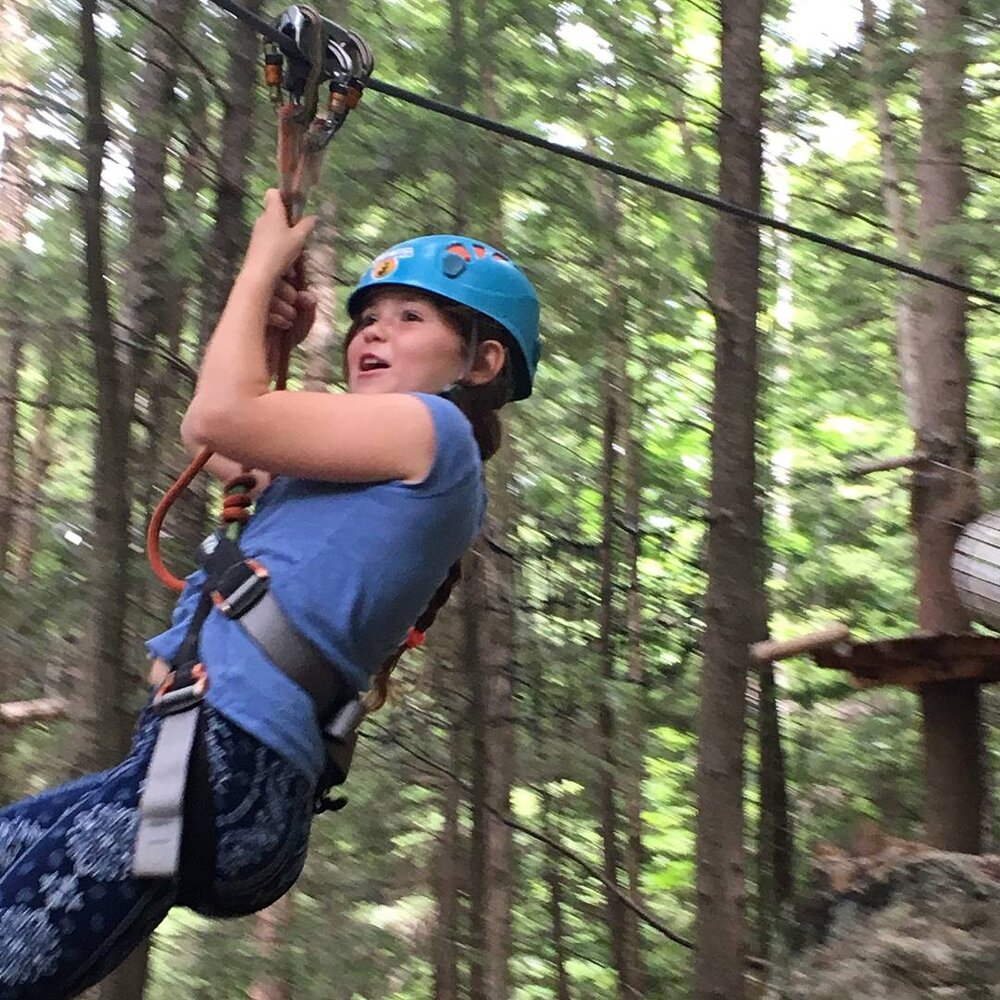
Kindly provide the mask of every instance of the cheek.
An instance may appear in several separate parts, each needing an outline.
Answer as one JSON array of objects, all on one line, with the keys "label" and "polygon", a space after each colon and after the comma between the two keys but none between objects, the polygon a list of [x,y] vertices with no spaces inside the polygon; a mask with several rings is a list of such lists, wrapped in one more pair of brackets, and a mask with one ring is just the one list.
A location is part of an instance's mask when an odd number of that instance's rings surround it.
[{"label": "cheek", "polygon": [[360,353],[359,338],[355,335],[346,346],[343,352],[343,356],[345,365],[350,366],[356,361]]}]

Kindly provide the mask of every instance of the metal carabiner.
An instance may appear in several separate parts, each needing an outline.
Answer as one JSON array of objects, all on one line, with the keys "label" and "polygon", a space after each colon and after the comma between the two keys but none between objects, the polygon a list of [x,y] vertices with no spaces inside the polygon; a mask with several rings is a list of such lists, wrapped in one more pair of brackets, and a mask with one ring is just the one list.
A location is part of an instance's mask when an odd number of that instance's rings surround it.
[{"label": "metal carabiner", "polygon": [[[302,108],[300,119],[306,126],[317,116],[319,107],[319,87],[329,82],[331,94],[330,104],[338,114],[343,103],[343,116],[356,105],[374,68],[374,59],[370,49],[358,34],[323,17],[315,9],[303,4],[295,4],[286,9],[275,21],[276,28],[292,40],[303,55],[301,60],[290,60],[281,83],[294,103]],[[278,64],[283,57],[273,46],[267,56],[267,64]],[[334,95],[345,94],[346,101],[337,101]],[[274,87],[273,77],[269,74],[268,83]]]},{"label": "metal carabiner", "polygon": [[[293,222],[301,216],[307,191],[317,182],[323,153],[351,110],[357,105],[374,67],[374,59],[370,49],[356,32],[346,29],[323,17],[306,4],[289,6],[277,19],[274,26],[295,43],[302,55],[302,59],[289,59],[286,66],[283,54],[273,45],[265,55],[265,78],[271,90],[272,99],[279,109],[280,132],[279,145],[279,169],[283,199]],[[324,114],[319,113],[319,89],[325,83],[329,83],[329,97]],[[282,89],[287,92],[289,100],[285,101]]]}]

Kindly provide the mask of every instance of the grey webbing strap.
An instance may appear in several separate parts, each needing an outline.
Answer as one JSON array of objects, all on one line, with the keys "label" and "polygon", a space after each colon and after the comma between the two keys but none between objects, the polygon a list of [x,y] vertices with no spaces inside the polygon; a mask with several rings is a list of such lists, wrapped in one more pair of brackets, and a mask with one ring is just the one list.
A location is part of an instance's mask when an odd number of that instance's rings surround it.
[{"label": "grey webbing strap", "polygon": [[348,691],[339,671],[314,644],[292,624],[269,590],[252,607],[239,617],[238,621],[274,665],[309,694],[316,708],[317,716],[322,719],[332,707],[353,697],[354,691]]},{"label": "grey webbing strap", "polygon": [[190,762],[200,710],[200,702],[183,711],[163,717],[149,766],[139,806],[140,813],[133,861],[132,872],[136,877],[171,878],[178,872],[183,825],[184,801]]}]

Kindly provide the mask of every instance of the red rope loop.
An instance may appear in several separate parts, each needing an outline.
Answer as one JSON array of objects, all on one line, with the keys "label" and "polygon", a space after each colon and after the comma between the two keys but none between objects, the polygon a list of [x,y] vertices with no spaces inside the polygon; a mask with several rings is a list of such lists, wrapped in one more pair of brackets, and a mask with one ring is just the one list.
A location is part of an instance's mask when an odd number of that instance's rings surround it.
[{"label": "red rope loop", "polygon": [[[184,588],[184,581],[171,573],[162,561],[159,540],[163,522],[171,506],[213,454],[209,449],[203,449],[162,498],[151,519],[147,531],[147,554],[151,567],[158,578],[170,588],[178,592]],[[279,110],[278,164],[282,179],[282,194],[289,224],[293,224],[292,214],[301,197],[301,171],[295,170],[295,164],[301,157],[302,128],[295,128],[290,116],[295,108],[286,105]],[[221,520],[223,524],[246,524],[251,515],[250,508],[253,502],[250,493],[256,485],[256,478],[245,469],[243,474],[225,484]],[[281,337],[275,376],[275,389],[281,390],[286,387],[290,357],[297,331],[294,326]],[[308,286],[304,255],[295,260],[291,283],[300,292]]]}]

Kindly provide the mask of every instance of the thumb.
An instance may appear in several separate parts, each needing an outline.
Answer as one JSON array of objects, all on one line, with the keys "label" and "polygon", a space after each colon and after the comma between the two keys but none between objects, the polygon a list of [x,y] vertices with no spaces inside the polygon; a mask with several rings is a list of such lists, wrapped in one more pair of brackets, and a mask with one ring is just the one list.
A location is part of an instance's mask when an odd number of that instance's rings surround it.
[{"label": "thumb", "polygon": [[268,188],[265,193],[264,198],[264,208],[265,212],[269,211],[276,212],[279,208],[284,212],[284,204],[281,195],[280,190],[276,188]]},{"label": "thumb", "polygon": [[312,215],[303,217],[292,229],[293,234],[304,241],[311,235],[317,223],[317,216]]}]

